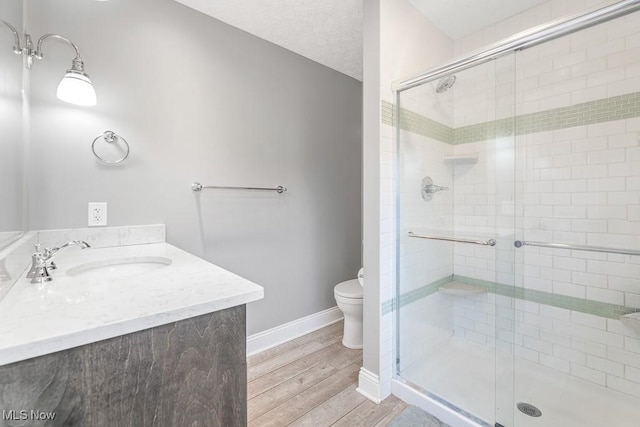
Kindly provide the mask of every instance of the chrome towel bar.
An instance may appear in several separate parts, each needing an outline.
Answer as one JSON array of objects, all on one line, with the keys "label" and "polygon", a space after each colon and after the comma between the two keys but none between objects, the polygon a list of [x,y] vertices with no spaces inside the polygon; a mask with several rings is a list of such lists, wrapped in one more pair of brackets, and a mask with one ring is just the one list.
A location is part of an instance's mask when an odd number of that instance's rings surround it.
[{"label": "chrome towel bar", "polygon": [[486,246],[495,246],[497,241],[493,239],[485,240],[474,240],[468,239],[452,238],[439,236],[419,234],[414,234],[416,233],[410,231],[408,234],[409,237],[419,238],[433,240],[448,241],[452,242],[467,243]]},{"label": "chrome towel bar", "polygon": [[640,255],[640,251],[636,250],[620,249],[604,247],[575,245],[560,243],[549,243],[530,241],[524,241],[516,240],[513,245],[517,248],[524,246],[533,246],[537,247],[550,248],[574,250],[619,254],[628,255]]},{"label": "chrome towel bar", "polygon": [[222,186],[205,186],[198,182],[194,182],[191,186],[192,191],[196,192],[200,192],[204,189],[214,189],[237,190],[243,190],[266,191],[275,191],[280,194],[281,194],[287,191],[287,188],[283,187],[284,186],[279,186],[275,188],[253,187],[244,187]]}]

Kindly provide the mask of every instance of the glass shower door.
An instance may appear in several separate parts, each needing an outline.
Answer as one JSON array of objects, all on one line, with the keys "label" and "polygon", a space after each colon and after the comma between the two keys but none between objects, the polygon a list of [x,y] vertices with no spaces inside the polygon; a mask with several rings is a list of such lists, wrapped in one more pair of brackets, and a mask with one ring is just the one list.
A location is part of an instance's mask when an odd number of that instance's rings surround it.
[{"label": "glass shower door", "polygon": [[636,313],[640,310],[640,68],[640,14],[634,13],[519,52],[516,56],[516,114],[518,172],[516,252],[516,328],[515,403],[521,408],[515,412],[514,425],[519,427],[536,425],[577,427],[600,426],[630,427],[639,425],[640,403],[640,318]]},{"label": "glass shower door", "polygon": [[634,13],[524,50],[400,93],[398,148],[397,376],[432,398],[486,426],[637,427],[640,403],[640,14]]},{"label": "glass shower door", "polygon": [[400,96],[398,147],[398,237],[397,290],[399,306],[397,313],[398,338],[397,359],[398,377],[416,387],[432,398],[484,425],[493,425],[498,420],[505,420],[509,426],[513,417],[513,396],[514,306],[512,296],[514,282],[515,176],[514,124],[514,55],[509,55],[477,67],[402,92]]}]

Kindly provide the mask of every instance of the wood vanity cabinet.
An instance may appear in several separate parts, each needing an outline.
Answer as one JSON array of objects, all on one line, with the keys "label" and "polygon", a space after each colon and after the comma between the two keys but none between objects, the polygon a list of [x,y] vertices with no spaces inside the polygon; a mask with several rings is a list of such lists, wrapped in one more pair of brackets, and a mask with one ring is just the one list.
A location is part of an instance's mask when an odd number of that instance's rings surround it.
[{"label": "wood vanity cabinet", "polygon": [[[247,426],[246,306],[242,305],[204,315],[14,363],[0,367],[0,422],[0,426],[44,425],[49,426],[165,426],[169,427],[198,426]],[[30,420],[34,414],[30,411],[55,413],[54,420]]]}]

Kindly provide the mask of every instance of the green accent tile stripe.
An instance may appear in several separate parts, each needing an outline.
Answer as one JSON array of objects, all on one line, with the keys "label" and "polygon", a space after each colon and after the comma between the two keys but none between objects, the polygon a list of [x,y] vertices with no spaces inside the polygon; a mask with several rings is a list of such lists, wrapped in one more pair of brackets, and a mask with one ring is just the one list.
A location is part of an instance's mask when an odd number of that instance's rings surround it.
[{"label": "green accent tile stripe", "polygon": [[[635,308],[551,293],[476,279],[463,276],[449,276],[401,295],[400,300],[400,307],[415,302],[436,292],[440,286],[453,280],[463,283],[479,286],[484,288],[490,293],[565,309],[617,320],[622,315],[640,312],[640,308]],[[382,316],[393,311],[394,299],[382,303]]]},{"label": "green accent tile stripe", "polygon": [[[553,109],[456,128],[452,128],[409,110],[401,109],[400,123],[401,129],[451,144],[462,144],[493,139],[501,136],[520,135],[586,125],[631,118],[640,117],[640,92],[626,94]],[[382,123],[394,126],[395,108],[394,104],[382,101]]]},{"label": "green accent tile stripe", "polygon": [[607,318],[618,319],[622,315],[640,311],[640,309],[591,300],[556,294],[486,281],[455,275],[454,280],[464,283],[476,285],[485,288],[488,292],[527,301],[585,313]]},{"label": "green accent tile stripe", "polygon": [[533,113],[462,127],[454,129],[454,144],[461,144],[492,139],[500,136],[519,135],[555,130],[578,126],[582,126],[604,122],[632,118],[640,116],[640,92],[627,94]]},{"label": "green accent tile stripe", "polygon": [[391,299],[386,301],[381,305],[382,316],[388,314],[393,311],[393,307],[395,299]]},{"label": "green accent tile stripe", "polygon": [[514,118],[508,118],[466,126],[454,129],[454,139],[452,143],[454,145],[470,143],[480,141],[490,140],[500,136],[508,136],[514,134],[514,122],[518,122],[519,117]]},{"label": "green accent tile stripe", "polygon": [[395,105],[386,101],[381,101],[381,119],[382,123],[391,126],[395,126],[395,114],[396,110]]},{"label": "green accent tile stripe", "polygon": [[640,116],[640,92],[628,94],[592,101],[530,114],[518,116],[516,124],[516,134],[522,134],[552,130],[631,118]]},{"label": "green accent tile stripe", "polygon": [[[407,109],[400,108],[400,128],[416,134],[431,138],[445,143],[452,144],[454,140],[454,129],[450,127],[424,116]],[[382,100],[381,109],[381,119],[383,124],[395,126],[396,113],[396,109],[395,105]]]},{"label": "green accent tile stripe", "polygon": [[[436,292],[439,287],[452,280],[452,276],[448,276],[439,280],[405,293],[399,297],[400,307],[404,306],[424,298]],[[393,311],[395,302],[395,299],[391,299],[384,302],[381,307],[383,316]]]}]

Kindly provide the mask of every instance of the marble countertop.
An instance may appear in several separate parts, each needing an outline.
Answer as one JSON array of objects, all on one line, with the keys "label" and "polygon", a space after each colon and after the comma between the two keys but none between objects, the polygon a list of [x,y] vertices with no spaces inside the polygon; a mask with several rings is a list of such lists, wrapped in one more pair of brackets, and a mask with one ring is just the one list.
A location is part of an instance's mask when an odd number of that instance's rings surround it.
[{"label": "marble countertop", "polygon": [[[0,366],[102,340],[221,310],[255,301],[263,298],[263,287],[166,243],[154,243],[127,246],[85,249],[71,248],[55,258],[58,269],[52,272],[54,280],[45,284],[31,284],[29,279],[21,278],[0,302]],[[66,276],[67,271],[82,264],[111,259],[125,259],[135,257],[162,257],[172,260],[171,264],[155,270],[109,280]]]}]

